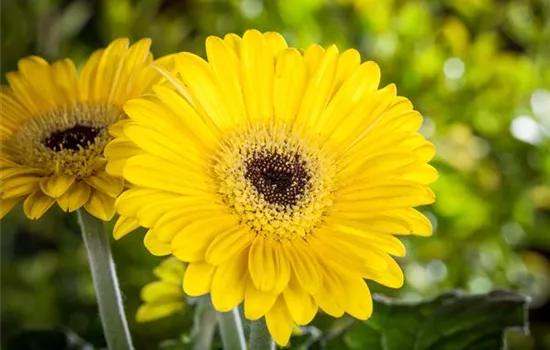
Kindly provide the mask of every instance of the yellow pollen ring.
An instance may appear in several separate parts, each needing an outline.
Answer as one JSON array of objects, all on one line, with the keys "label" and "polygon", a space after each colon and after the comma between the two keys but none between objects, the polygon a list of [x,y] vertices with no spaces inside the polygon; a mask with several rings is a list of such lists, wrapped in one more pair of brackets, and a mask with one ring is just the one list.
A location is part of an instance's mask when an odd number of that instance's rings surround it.
[{"label": "yellow pollen ring", "polygon": [[83,178],[93,174],[94,168],[103,156],[103,150],[112,137],[108,134],[108,128],[122,117],[122,109],[118,106],[95,103],[76,102],[62,107],[51,110],[25,120],[14,134],[3,142],[4,152],[19,163],[34,168],[46,169],[50,174],[63,174]]},{"label": "yellow pollen ring", "polygon": [[333,179],[335,171],[334,161],[322,153],[312,140],[302,138],[282,127],[272,126],[259,126],[252,128],[247,128],[234,133],[223,142],[217,154],[213,167],[216,180],[219,185],[218,191],[223,200],[239,218],[240,222],[258,234],[262,234],[278,240],[304,237],[320,222],[325,211],[332,204]]}]

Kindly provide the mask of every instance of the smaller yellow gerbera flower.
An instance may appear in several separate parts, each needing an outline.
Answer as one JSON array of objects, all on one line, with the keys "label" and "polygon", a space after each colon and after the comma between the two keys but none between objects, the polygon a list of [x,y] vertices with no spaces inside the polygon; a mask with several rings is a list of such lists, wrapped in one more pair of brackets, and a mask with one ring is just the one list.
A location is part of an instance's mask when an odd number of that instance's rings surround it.
[{"label": "smaller yellow gerbera flower", "polygon": [[166,317],[185,309],[184,294],[182,288],[183,277],[185,272],[185,264],[172,256],[162,261],[153,271],[154,275],[160,279],[150,283],[142,287],[141,296],[143,303],[136,312],[136,319],[139,322],[147,322]]},{"label": "smaller yellow gerbera flower", "polygon": [[[51,64],[39,57],[33,56],[21,59],[18,64],[19,71],[6,74],[9,86],[3,86],[0,91],[1,115],[0,138],[1,145],[0,160],[0,193],[1,203],[0,218],[5,216],[16,204],[22,201],[25,214],[31,219],[40,218],[56,201],[64,211],[71,212],[83,206],[90,213],[101,220],[110,220],[114,214],[114,203],[124,186],[123,180],[105,173],[106,161],[103,154],[105,145],[117,134],[115,127],[110,135],[109,128],[125,116],[121,106],[129,99],[140,96],[162,79],[152,64],[153,58],[150,52],[151,40],[144,39],[129,47],[129,39],[117,39],[106,48],[92,53],[79,75],[71,59],[64,59]],[[155,62],[167,68],[171,63],[172,57],[168,56]]]}]

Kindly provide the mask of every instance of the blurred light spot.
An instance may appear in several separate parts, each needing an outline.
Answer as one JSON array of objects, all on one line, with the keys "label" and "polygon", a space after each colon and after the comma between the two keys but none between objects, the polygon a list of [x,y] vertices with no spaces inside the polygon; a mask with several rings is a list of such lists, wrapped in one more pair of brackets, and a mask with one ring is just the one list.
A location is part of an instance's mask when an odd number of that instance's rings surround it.
[{"label": "blurred light spot", "polygon": [[419,264],[415,263],[410,263],[406,268],[406,276],[407,274],[406,280],[416,289],[421,290],[425,290],[429,288],[431,284],[430,283],[430,279],[425,268]]},{"label": "blurred light spot", "polygon": [[481,137],[474,137],[472,141],[468,145],[469,150],[471,154],[474,158],[479,159],[485,158],[488,154],[490,150],[490,146],[488,142],[483,138]]},{"label": "blurred light spot", "polygon": [[446,76],[450,79],[460,79],[463,75],[465,70],[465,66],[463,62],[458,58],[454,57],[445,61],[443,69]]},{"label": "blurred light spot", "polygon": [[398,42],[396,35],[392,33],[377,36],[374,41],[373,48],[374,53],[377,57],[384,58],[389,58],[393,56],[396,51]]},{"label": "blurred light spot", "polygon": [[545,124],[550,125],[550,92],[546,90],[541,89],[534,91],[531,97],[531,105],[532,109],[536,116],[542,120]]},{"label": "blurred light spot", "polygon": [[263,11],[264,7],[262,1],[254,0],[243,0],[240,7],[241,9],[242,14],[247,17],[252,18],[258,17]]},{"label": "blurred light spot", "polygon": [[471,279],[470,278],[469,284],[469,288],[471,292],[476,293],[485,293],[489,292],[492,288],[492,283],[489,278],[482,276],[478,276]]},{"label": "blurred light spot", "polygon": [[517,139],[535,145],[541,142],[544,138],[544,134],[538,123],[529,116],[518,116],[511,122],[510,130],[513,136]]},{"label": "blurred light spot", "polygon": [[523,229],[518,223],[514,222],[507,222],[502,226],[501,231],[502,236],[507,243],[512,246],[518,244],[522,239],[524,235],[524,233]]},{"label": "blurred light spot", "polygon": [[438,281],[442,281],[446,278],[447,274],[447,268],[445,264],[440,260],[432,260],[427,264],[426,268],[428,276],[433,280]]},{"label": "blurred light spot", "polygon": [[434,135],[435,131],[436,131],[436,127],[435,123],[431,117],[425,116],[424,115],[422,125],[419,131],[424,137],[429,138]]},{"label": "blurred light spot", "polygon": [[423,213],[429,220],[432,225],[432,233],[435,233],[437,229],[438,223],[437,217],[430,211],[427,211]]}]

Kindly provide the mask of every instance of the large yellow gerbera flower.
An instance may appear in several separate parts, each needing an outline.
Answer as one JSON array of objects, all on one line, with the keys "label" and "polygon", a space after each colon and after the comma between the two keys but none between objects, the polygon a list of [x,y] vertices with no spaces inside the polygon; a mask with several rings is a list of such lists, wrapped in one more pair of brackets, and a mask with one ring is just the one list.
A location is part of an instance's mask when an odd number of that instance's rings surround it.
[{"label": "large yellow gerbera flower", "polygon": [[337,318],[346,312],[359,319],[367,319],[372,313],[372,302],[365,278],[396,289],[403,284],[403,272],[391,256],[405,256],[405,247],[393,234],[431,235],[431,223],[412,207],[432,203],[435,195],[427,186],[438,178],[436,170],[426,163],[434,156],[434,146],[417,133],[423,119],[406,98],[396,96],[396,88],[391,84],[379,90],[380,70],[374,62],[361,63],[359,53],[351,49],[340,54],[334,45],[325,50],[316,44],[303,51],[288,47],[278,33],[262,33],[252,30],[239,37],[231,33],[224,38],[209,37],[206,42],[208,61],[189,53],[176,54],[174,75],[166,74],[176,90],[160,86],[154,87],[154,95],[128,102],[124,108],[130,118],[123,129],[126,138],[134,143],[139,153],[127,159],[122,175],[134,186],[118,198],[117,209],[126,220],[133,219],[149,229],[144,243],[154,255],[172,254],[189,264],[184,277],[184,291],[192,297],[210,293],[216,310],[229,311],[244,300],[245,317],[252,320],[265,316],[269,331],[279,345],[286,345],[294,325],[309,324],[319,308]]},{"label": "large yellow gerbera flower", "polygon": [[[50,65],[41,58],[33,56],[21,59],[18,65],[19,71],[6,74],[10,87],[3,87],[0,93],[1,113],[0,142],[1,218],[23,199],[24,213],[31,219],[40,218],[56,201],[64,211],[73,211],[83,206],[91,214],[103,220],[109,220],[114,214],[114,201],[123,189],[124,180],[108,175],[105,171],[106,160],[103,154],[104,147],[111,138],[107,129],[123,117],[122,104],[131,98],[137,97],[149,90],[162,76],[151,66],[152,56],[149,50],[151,41],[145,38],[128,48],[128,39],[117,39],[106,48],[94,52],[78,76],[73,62],[68,59],[60,60]],[[170,64],[171,58],[167,57],[156,63],[162,65]]]}]

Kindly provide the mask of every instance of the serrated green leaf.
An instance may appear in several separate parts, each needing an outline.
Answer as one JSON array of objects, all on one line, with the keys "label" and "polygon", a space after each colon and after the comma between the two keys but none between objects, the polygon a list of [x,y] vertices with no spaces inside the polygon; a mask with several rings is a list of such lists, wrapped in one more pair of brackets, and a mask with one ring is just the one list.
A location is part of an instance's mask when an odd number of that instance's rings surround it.
[{"label": "serrated green leaf", "polygon": [[377,296],[375,300],[374,313],[370,320],[362,322],[356,321],[338,337],[328,340],[324,344],[326,348],[331,348],[334,344],[343,342],[348,349],[391,350],[498,350],[504,347],[504,331],[511,328],[527,329],[527,298],[515,292],[497,291],[482,295],[468,295],[457,292],[446,293],[432,300],[414,304],[397,302],[393,300]]}]

